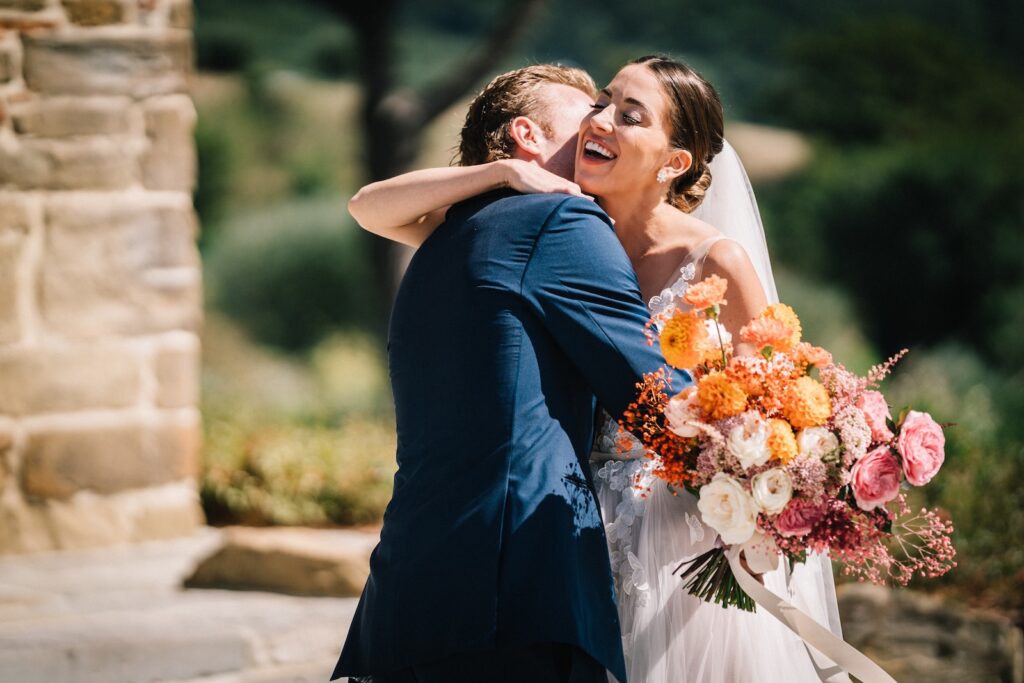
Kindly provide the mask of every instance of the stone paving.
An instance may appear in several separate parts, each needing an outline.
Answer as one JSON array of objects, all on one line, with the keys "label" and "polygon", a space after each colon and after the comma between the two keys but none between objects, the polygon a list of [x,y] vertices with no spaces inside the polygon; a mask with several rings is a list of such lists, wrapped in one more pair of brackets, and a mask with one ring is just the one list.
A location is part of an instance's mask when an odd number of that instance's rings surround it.
[{"label": "stone paving", "polygon": [[327,682],[356,605],[356,598],[308,598],[256,592],[181,588],[181,582],[202,559],[222,544],[221,531],[207,528],[188,538],[97,550],[48,553],[0,558],[0,681],[24,683],[136,683],[161,682],[192,683],[296,683]]}]

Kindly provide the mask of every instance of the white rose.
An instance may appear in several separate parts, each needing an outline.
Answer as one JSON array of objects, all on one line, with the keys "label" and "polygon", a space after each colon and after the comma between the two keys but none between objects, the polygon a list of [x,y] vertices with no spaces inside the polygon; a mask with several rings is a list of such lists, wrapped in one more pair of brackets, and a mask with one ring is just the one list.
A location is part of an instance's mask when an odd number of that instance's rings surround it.
[{"label": "white rose", "polygon": [[665,409],[665,415],[668,422],[670,431],[683,438],[691,438],[699,435],[701,430],[688,423],[695,421],[699,421],[701,416],[695,388],[689,387],[670,399]]},{"label": "white rose", "polygon": [[769,434],[768,426],[757,411],[751,410],[741,415],[742,423],[731,430],[727,439],[727,448],[732,455],[736,457],[745,469],[766,463],[772,455],[767,443]]},{"label": "white rose", "polygon": [[772,468],[754,476],[751,481],[753,498],[763,513],[771,515],[780,513],[792,497],[793,486],[789,474],[781,468]]},{"label": "white rose", "polygon": [[800,455],[820,459],[839,447],[839,441],[835,434],[823,427],[809,427],[800,431],[797,438],[798,447]]},{"label": "white rose", "polygon": [[705,523],[717,531],[725,544],[740,544],[749,540],[756,528],[757,507],[753,499],[735,479],[723,473],[718,473],[711,482],[701,487],[699,493],[698,508]]},{"label": "white rose", "polygon": [[711,342],[714,347],[717,347],[719,343],[719,334],[721,334],[721,340],[722,344],[729,344],[732,340],[732,336],[727,329],[714,319],[706,318],[705,325]]},{"label": "white rose", "polygon": [[773,538],[756,530],[752,537],[741,546],[741,550],[752,573],[761,574],[777,569],[780,561],[780,552],[776,543]]}]

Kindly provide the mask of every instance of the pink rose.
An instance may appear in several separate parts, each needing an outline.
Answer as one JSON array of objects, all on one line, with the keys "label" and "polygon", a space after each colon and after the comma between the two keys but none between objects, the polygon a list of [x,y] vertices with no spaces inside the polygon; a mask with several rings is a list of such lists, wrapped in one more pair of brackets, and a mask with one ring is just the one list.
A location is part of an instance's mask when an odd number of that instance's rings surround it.
[{"label": "pink rose", "polygon": [[862,509],[868,511],[883,505],[892,500],[898,495],[901,477],[901,470],[898,460],[888,447],[883,446],[870,451],[855,463],[851,470],[851,486],[858,505]]},{"label": "pink rose", "polygon": [[799,499],[793,498],[775,520],[775,528],[784,536],[803,536],[811,532],[814,527],[823,516],[825,512],[825,505],[805,499]]},{"label": "pink rose", "polygon": [[888,443],[894,436],[887,424],[887,420],[891,420],[891,415],[883,395],[877,391],[870,390],[862,393],[857,399],[856,406],[863,414],[871,430],[872,440],[879,443]]},{"label": "pink rose", "polygon": [[915,486],[921,486],[929,482],[939,470],[944,461],[944,447],[945,441],[942,429],[929,414],[911,410],[903,421],[897,440],[897,449],[903,459],[903,466],[908,481]]}]

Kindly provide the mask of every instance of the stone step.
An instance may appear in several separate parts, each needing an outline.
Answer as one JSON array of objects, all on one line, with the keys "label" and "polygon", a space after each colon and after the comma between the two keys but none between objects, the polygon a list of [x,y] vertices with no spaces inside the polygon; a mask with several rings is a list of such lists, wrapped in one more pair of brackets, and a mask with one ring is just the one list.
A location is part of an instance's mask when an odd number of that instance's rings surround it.
[{"label": "stone step", "polygon": [[139,683],[180,680],[267,667],[296,665],[336,659],[356,605],[353,599],[303,598],[257,593],[240,594],[227,591],[184,591],[178,598],[150,607],[101,611],[89,614],[65,614],[0,623],[0,679],[7,681],[61,681],[65,683]]}]

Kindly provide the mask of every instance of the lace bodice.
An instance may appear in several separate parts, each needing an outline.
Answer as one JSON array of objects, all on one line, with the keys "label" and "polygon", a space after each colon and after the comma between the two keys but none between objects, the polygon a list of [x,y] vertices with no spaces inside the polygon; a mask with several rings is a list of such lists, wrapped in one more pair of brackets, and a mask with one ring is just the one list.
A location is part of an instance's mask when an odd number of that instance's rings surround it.
[{"label": "lace bodice", "polygon": [[[713,244],[725,237],[716,235],[701,242],[687,257],[659,295],[654,296],[648,303],[648,307],[655,322],[666,319],[676,310],[684,310],[689,307],[681,299],[691,283],[698,281],[701,277],[705,260]],[[638,440],[629,433],[621,433],[617,423],[604,411],[600,409],[592,452],[592,460],[599,462],[610,460],[634,460],[644,455],[644,450]]]},{"label": "lace bodice", "polygon": [[[601,409],[591,456],[598,490],[609,490],[616,493],[614,509],[602,509],[609,548],[611,569],[615,573],[617,590],[633,599],[642,607],[647,603],[651,578],[633,548],[634,527],[644,516],[651,487],[657,485],[653,471],[655,459],[644,457],[646,452],[639,440],[631,434],[619,431],[619,424]],[[690,254],[659,295],[652,297],[648,305],[656,325],[660,328],[659,321],[667,319],[676,310],[685,310],[688,306],[681,299],[690,284],[700,279],[706,257],[712,245],[723,237],[715,236],[702,242]],[[693,543],[704,539],[704,528],[696,514],[685,513],[685,519]],[[632,636],[626,633],[623,640],[625,649]]]}]

